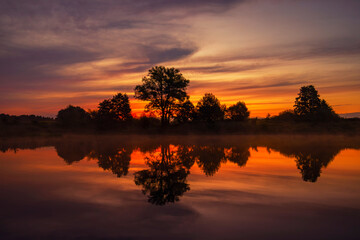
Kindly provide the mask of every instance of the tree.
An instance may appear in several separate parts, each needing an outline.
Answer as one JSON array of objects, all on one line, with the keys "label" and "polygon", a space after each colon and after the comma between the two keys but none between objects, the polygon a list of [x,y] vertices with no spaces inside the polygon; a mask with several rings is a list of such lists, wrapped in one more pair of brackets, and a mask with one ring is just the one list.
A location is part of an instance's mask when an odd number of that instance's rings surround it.
[{"label": "tree", "polygon": [[293,110],[289,109],[287,110],[285,110],[279,113],[278,116],[271,117],[273,118],[271,119],[282,121],[292,121],[296,120],[296,116],[297,117]]},{"label": "tree", "polygon": [[213,122],[224,119],[224,115],[226,108],[224,105],[221,105],[219,100],[211,93],[205,93],[205,94],[201,100],[197,103],[196,109],[197,119],[209,122]]},{"label": "tree", "polygon": [[102,123],[111,123],[128,121],[132,119],[131,110],[129,102],[128,95],[119,93],[115,95],[110,99],[106,99],[99,103],[99,105],[97,113],[95,114],[98,121]]},{"label": "tree", "polygon": [[176,108],[175,115],[175,120],[176,120],[180,123],[182,123],[190,121],[194,118],[195,108],[193,104],[190,100],[187,100],[183,102],[178,104]]},{"label": "tree", "polygon": [[318,115],[318,119],[321,120],[338,119],[339,117],[334,111],[332,107],[323,99],[322,99],[320,104],[320,108],[317,115]]},{"label": "tree", "polygon": [[56,120],[61,124],[64,126],[70,127],[74,127],[83,126],[83,125],[88,123],[90,119],[90,115],[82,108],[78,106],[74,106],[70,105],[64,109],[62,109],[58,112]]},{"label": "tree", "polygon": [[178,69],[172,68],[167,68],[163,66],[157,66],[150,69],[147,76],[143,77],[142,81],[142,85],[137,85],[135,88],[135,98],[149,102],[146,106],[146,111],[155,111],[159,113],[161,117],[161,122],[162,126],[168,124],[176,109],[177,105],[189,97],[186,92],[186,89],[189,83],[189,80],[185,79]]},{"label": "tree", "polygon": [[250,113],[244,102],[243,102],[240,101],[235,104],[231,106],[227,109],[227,111],[231,120],[242,121],[246,120],[248,118]]},{"label": "tree", "polygon": [[308,85],[310,86],[305,86],[301,87],[298,96],[295,101],[294,110],[295,114],[303,120],[330,120],[338,117],[331,107],[329,106],[325,100],[320,99],[318,92],[313,85]]}]

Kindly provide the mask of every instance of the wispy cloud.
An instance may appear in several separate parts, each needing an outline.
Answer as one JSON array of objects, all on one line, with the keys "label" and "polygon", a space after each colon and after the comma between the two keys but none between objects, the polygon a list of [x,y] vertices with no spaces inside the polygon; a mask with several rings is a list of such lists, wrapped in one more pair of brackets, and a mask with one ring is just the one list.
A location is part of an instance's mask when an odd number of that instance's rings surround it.
[{"label": "wispy cloud", "polygon": [[[360,62],[360,33],[354,30],[360,19],[354,9],[360,6],[359,1],[349,1],[345,4],[333,0],[293,1],[208,0],[138,0],[134,1],[122,0],[2,0],[0,4],[0,91],[1,109],[26,101],[34,104],[32,108],[36,112],[36,101],[31,99],[29,92],[48,97],[57,106],[71,100],[78,104],[98,100],[103,93],[121,91],[130,92],[150,67],[159,64],[178,67],[191,81],[189,92],[201,95],[204,91],[212,91],[234,99],[240,94],[248,94],[262,103],[266,97],[271,102],[269,91],[273,91],[282,96],[290,89],[295,92],[299,85],[309,83],[320,84],[324,91],[336,91],[324,88],[334,86],[333,82],[337,75],[344,85],[337,90],[345,92],[351,87],[358,76],[354,66]],[[325,63],[339,58],[336,68]],[[345,76],[342,72],[350,70],[351,74]],[[89,95],[95,96],[89,101]]]}]

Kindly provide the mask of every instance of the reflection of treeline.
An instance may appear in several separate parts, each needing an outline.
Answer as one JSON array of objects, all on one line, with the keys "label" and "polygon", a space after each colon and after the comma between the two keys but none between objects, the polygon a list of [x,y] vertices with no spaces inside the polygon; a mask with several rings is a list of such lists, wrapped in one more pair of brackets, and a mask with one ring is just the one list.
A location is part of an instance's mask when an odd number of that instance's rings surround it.
[{"label": "reflection of treeline", "polygon": [[[212,176],[218,171],[223,163],[231,162],[241,167],[245,166],[250,156],[249,148],[266,147],[270,150],[277,151],[288,157],[293,157],[304,181],[315,182],[321,173],[321,169],[326,167],[342,149],[351,148],[360,150],[360,142],[358,137],[332,136],[251,136],[243,137],[229,136],[220,138],[216,137],[170,137],[166,138],[134,137],[90,136],[86,137],[79,137],[39,139],[24,138],[19,141],[12,139],[5,141],[0,141],[0,151],[23,149],[33,149],[44,146],[55,146],[57,153],[68,165],[86,158],[95,159],[101,168],[111,171],[119,177],[127,175],[131,159],[131,154],[135,151],[141,151],[146,157],[146,162],[150,168],[164,170],[165,162],[177,168],[181,165],[187,171],[196,163],[205,175]],[[148,176],[153,173],[147,172]]]},{"label": "reflection of treeline", "polygon": [[[47,131],[53,134],[60,134],[65,131],[95,132],[102,131],[118,131],[130,133],[151,133],[155,132],[180,133],[199,133],[211,131],[221,133],[264,133],[323,132],[354,133],[360,131],[360,119],[343,119],[339,117],[325,99],[321,99],[315,87],[311,85],[301,87],[295,100],[293,109],[286,110],[275,116],[268,115],[266,119],[249,118],[250,113],[244,101],[237,99],[235,103],[228,106],[221,104],[220,100],[212,93],[207,93],[195,103],[191,101],[187,91],[190,81],[183,76],[178,69],[157,66],[150,69],[147,75],[142,79],[142,83],[134,88],[134,97],[139,100],[147,101],[143,114],[136,117],[132,112],[129,98],[127,94],[119,93],[110,98],[102,100],[98,105],[97,109],[87,111],[80,107],[70,105],[58,112],[56,120],[34,116],[16,116],[0,115],[0,125],[7,126],[1,128],[0,135],[22,135],[30,132],[34,134],[38,132]],[[26,121],[26,127],[21,128],[17,125],[23,126]]]},{"label": "reflection of treeline", "polygon": [[[221,163],[225,163],[228,161],[235,163],[239,166],[245,166],[247,161],[250,156],[249,146],[244,146],[229,147],[213,145],[184,145],[156,144],[148,143],[150,145],[138,147],[134,145],[124,143],[94,142],[90,143],[81,141],[77,142],[72,140],[64,142],[59,142],[54,145],[58,155],[68,164],[79,161],[85,158],[93,159],[97,161],[99,166],[105,170],[110,170],[119,177],[127,175],[132,153],[135,149],[145,154],[147,164],[152,165],[151,159],[157,159],[159,156],[155,154],[161,148],[161,155],[168,154],[171,159],[177,159],[177,163],[182,165],[189,169],[196,163],[206,175],[212,176],[220,169]],[[169,150],[164,151],[164,148]]]},{"label": "reflection of treeline", "polygon": [[305,139],[301,138],[286,139],[288,140],[284,142],[281,138],[277,139],[275,138],[271,141],[267,141],[263,143],[258,143],[264,145],[268,148],[277,151],[286,156],[295,158],[296,165],[302,175],[303,181],[316,182],[321,173],[321,169],[327,167],[328,165],[342,149],[351,148],[360,149],[360,144],[355,141],[351,142],[344,141],[344,136],[333,136],[337,140],[332,140],[331,138],[323,136],[313,137],[309,136]]},{"label": "reflection of treeline", "polygon": [[257,147],[267,147],[268,151],[275,150],[288,157],[293,157],[301,175],[304,181],[315,182],[320,176],[321,170],[327,166],[342,149],[349,148],[360,149],[360,142],[358,137],[348,137],[340,136],[331,138],[327,136],[308,137],[304,136],[267,136],[263,137],[253,136],[242,137],[230,136],[221,138],[211,137],[163,138],[159,139],[146,137],[128,137],[96,136],[78,137],[74,136],[69,138],[29,139],[23,139],[19,142],[12,139],[0,143],[1,151],[33,148],[47,146],[54,146],[58,155],[68,164],[72,164],[86,158],[95,160],[100,168],[110,171],[118,177],[128,176],[133,151],[140,151],[144,156],[144,161],[148,168],[134,172],[134,182],[141,187],[143,194],[147,196],[149,202],[156,205],[161,205],[178,201],[183,194],[190,190],[190,186],[187,180],[192,167],[195,163],[207,176],[214,176],[220,169],[222,164],[231,162],[240,167],[245,167],[250,155],[250,148],[257,150]]}]

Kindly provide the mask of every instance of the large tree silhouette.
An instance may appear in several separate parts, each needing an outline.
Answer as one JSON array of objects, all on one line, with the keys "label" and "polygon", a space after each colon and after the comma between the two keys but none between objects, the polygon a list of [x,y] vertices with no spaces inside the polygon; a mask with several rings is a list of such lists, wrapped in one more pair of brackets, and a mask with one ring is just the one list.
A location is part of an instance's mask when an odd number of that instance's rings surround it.
[{"label": "large tree silhouette", "polygon": [[157,66],[150,69],[148,75],[142,78],[142,85],[135,86],[135,98],[149,102],[146,106],[146,110],[151,111],[155,111],[159,113],[161,117],[161,122],[162,126],[166,125],[168,124],[176,109],[177,105],[181,103],[188,98],[186,91],[186,89],[189,83],[189,80],[185,79],[178,69],[172,68],[167,68],[163,66]]},{"label": "large tree silhouette", "polygon": [[229,117],[231,120],[242,121],[246,120],[249,117],[250,113],[247,108],[245,103],[240,101],[235,104],[230,106],[227,110],[227,112],[229,115]]},{"label": "large tree silhouette", "polygon": [[99,121],[97,122],[101,124],[104,126],[115,123],[128,121],[132,119],[131,110],[128,97],[127,94],[126,94],[119,93],[115,95],[110,99],[106,99],[99,103],[98,110],[96,114],[95,112],[95,118]]},{"label": "large tree silhouette", "polygon": [[337,114],[333,111],[332,107],[328,105],[328,103],[324,100],[320,99],[318,92],[313,85],[308,85],[310,86],[305,86],[301,87],[298,96],[295,101],[294,110],[295,114],[302,120],[329,120],[333,119],[338,118]]},{"label": "large tree silhouette", "polygon": [[205,94],[201,100],[197,103],[196,110],[196,115],[197,113],[196,119],[209,122],[213,122],[224,119],[225,110],[225,106],[221,105],[219,100],[211,93],[205,93]]},{"label": "large tree silhouette", "polygon": [[82,108],[78,106],[74,106],[70,105],[64,109],[62,109],[58,112],[56,120],[62,125],[68,127],[77,127],[85,125],[89,123],[90,117],[89,113],[88,113]]}]

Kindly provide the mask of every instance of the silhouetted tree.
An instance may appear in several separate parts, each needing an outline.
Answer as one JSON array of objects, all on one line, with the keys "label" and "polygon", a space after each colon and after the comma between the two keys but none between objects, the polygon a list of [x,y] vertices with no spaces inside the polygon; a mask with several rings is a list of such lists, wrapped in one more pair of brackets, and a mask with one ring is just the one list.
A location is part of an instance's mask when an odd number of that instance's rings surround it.
[{"label": "silhouetted tree", "polygon": [[294,110],[295,114],[303,120],[328,120],[333,119],[338,117],[331,107],[327,104],[325,100],[321,100],[318,92],[313,85],[308,85],[310,86],[305,86],[301,87],[298,96],[295,101]]},{"label": "silhouetted tree", "polygon": [[225,119],[224,118],[224,112],[225,114],[226,107],[221,105],[219,100],[211,93],[206,93],[201,100],[197,103],[196,110],[196,119],[201,120],[209,122],[213,122],[217,121]]},{"label": "silhouetted tree", "polygon": [[176,107],[175,116],[175,120],[176,120],[180,123],[184,123],[193,120],[195,112],[195,109],[193,103],[189,100],[187,100],[183,102],[178,104]]},{"label": "silhouetted tree", "polygon": [[99,103],[98,110],[98,111],[94,113],[96,119],[100,125],[106,126],[106,124],[110,124],[128,121],[132,119],[131,110],[128,95],[119,93],[115,95],[110,99],[106,99]]},{"label": "silhouetted tree", "polygon": [[179,201],[179,197],[183,195],[186,191],[190,190],[189,183],[188,185],[186,179],[189,173],[189,169],[185,168],[182,162],[170,149],[170,145],[164,146],[162,144],[160,156],[152,155],[145,160],[150,169],[139,171],[135,173],[135,181],[136,185],[142,185],[144,194],[148,194],[148,201],[153,204],[158,205],[165,205],[166,203]]},{"label": "silhouetted tree", "polygon": [[74,106],[70,105],[66,108],[62,109],[58,112],[56,120],[61,124],[64,126],[71,127],[77,127],[89,123],[90,117],[89,112],[88,114],[85,110],[78,106]]},{"label": "silhouetted tree", "polygon": [[150,69],[148,75],[142,78],[142,85],[135,86],[135,98],[149,102],[146,106],[146,111],[155,111],[159,113],[161,117],[161,122],[162,126],[168,124],[176,109],[177,105],[185,100],[188,96],[186,92],[186,89],[189,83],[189,80],[185,79],[178,69],[172,68],[167,68],[163,66],[157,66]]},{"label": "silhouetted tree", "polygon": [[297,119],[297,117],[294,112],[295,111],[288,109],[290,110],[287,110],[280,112],[278,116],[275,116],[270,119],[273,119],[283,121],[293,121]]},{"label": "silhouetted tree", "polygon": [[230,106],[227,110],[228,114],[229,114],[229,118],[232,120],[240,121],[244,121],[244,120],[248,119],[250,113],[244,102],[243,102],[240,101],[235,104]]},{"label": "silhouetted tree", "polygon": [[338,119],[339,117],[334,111],[332,107],[323,99],[322,99],[320,104],[320,108],[317,114],[318,121],[319,120],[329,120]]}]

